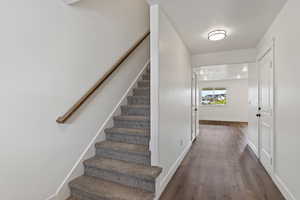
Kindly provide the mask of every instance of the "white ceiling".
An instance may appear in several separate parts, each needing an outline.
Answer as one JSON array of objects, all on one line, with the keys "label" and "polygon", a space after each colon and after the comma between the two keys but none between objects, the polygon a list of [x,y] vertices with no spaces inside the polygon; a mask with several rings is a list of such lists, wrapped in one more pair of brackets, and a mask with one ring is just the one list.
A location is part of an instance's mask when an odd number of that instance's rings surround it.
[{"label": "white ceiling", "polygon": [[201,67],[194,69],[194,72],[196,72],[200,81],[207,81],[226,80],[230,80],[247,79],[248,77],[248,70],[249,64],[247,63],[243,63],[245,64],[237,64],[221,65],[207,66]]},{"label": "white ceiling", "polygon": [[[212,52],[240,49],[254,48],[271,24],[286,1],[287,0],[158,0],[158,2],[165,11],[193,54],[207,53]],[[229,37],[223,41],[213,42],[207,40],[207,35],[210,30],[223,28],[229,32]]]}]

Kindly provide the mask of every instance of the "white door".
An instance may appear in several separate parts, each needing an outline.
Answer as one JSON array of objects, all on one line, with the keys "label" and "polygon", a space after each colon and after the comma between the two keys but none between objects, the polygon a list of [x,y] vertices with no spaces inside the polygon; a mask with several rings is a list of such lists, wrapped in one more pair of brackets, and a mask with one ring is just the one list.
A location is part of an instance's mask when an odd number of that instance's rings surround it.
[{"label": "white door", "polygon": [[258,61],[259,71],[259,110],[257,116],[259,119],[259,152],[260,160],[262,164],[270,175],[273,171],[273,153],[274,131],[273,117],[274,115],[274,90],[273,86],[274,76],[273,50],[271,46],[265,53]]},{"label": "white door", "polygon": [[192,80],[192,133],[191,138],[193,142],[195,140],[197,135],[198,135],[199,126],[198,121],[198,105],[199,107],[198,100],[199,96],[198,91],[198,83],[197,74],[195,73],[193,73]]},{"label": "white door", "polygon": [[248,89],[249,87],[248,96],[248,101],[249,99],[248,106],[248,131],[247,129],[248,135],[248,140],[250,148],[254,151],[257,156],[259,156],[259,131],[258,133],[259,127],[259,121],[257,117],[255,116],[258,114],[259,100],[259,79],[258,64],[256,63],[249,63],[248,78]]}]

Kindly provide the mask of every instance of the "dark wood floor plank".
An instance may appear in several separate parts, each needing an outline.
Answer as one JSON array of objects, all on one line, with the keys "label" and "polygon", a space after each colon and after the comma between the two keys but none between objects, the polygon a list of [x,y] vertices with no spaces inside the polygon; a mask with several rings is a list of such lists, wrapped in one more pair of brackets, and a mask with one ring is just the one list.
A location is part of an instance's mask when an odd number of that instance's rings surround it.
[{"label": "dark wood floor plank", "polygon": [[238,127],[224,126],[200,125],[200,133],[187,156],[184,160],[171,181],[168,185],[160,200],[285,200],[269,176],[251,151],[247,146],[244,135]]}]

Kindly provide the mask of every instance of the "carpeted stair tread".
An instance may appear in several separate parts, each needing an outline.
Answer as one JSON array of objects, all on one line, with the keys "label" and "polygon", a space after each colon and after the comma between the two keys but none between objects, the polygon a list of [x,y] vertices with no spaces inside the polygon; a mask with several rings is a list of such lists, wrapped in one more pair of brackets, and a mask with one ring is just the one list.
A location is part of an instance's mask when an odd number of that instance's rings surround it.
[{"label": "carpeted stair tread", "polygon": [[138,88],[134,88],[134,90],[141,90],[150,91],[150,87],[136,87]]},{"label": "carpeted stair tread", "polygon": [[150,105],[150,96],[129,96],[127,97],[128,105]]},{"label": "carpeted stair tread", "polygon": [[[138,99],[142,99],[149,100],[150,98],[150,96],[129,96],[126,98]],[[149,105],[149,104],[148,103],[148,105]]]},{"label": "carpeted stair tread", "polygon": [[139,88],[134,88],[133,91],[133,95],[136,96],[150,96],[150,87],[137,87]]},{"label": "carpeted stair tread", "polygon": [[150,83],[150,80],[141,80],[138,82],[149,83]]},{"label": "carpeted stair tread", "polygon": [[[79,195],[84,197],[88,196],[87,199],[96,199],[119,200],[152,200],[154,196],[154,194],[146,191],[129,187],[100,179],[92,177],[84,176],[82,176],[70,182],[70,184],[71,190],[75,190],[77,191],[75,195]],[[92,195],[92,198],[88,198],[91,197]]]},{"label": "carpeted stair tread", "polygon": [[135,116],[150,116],[150,106],[148,105],[125,105],[121,106],[121,111],[122,115]]},{"label": "carpeted stair tread", "polygon": [[118,115],[120,116],[115,116],[114,118],[115,120],[119,120],[134,121],[150,121],[150,120],[149,116],[142,116],[126,115]]},{"label": "carpeted stair tread", "polygon": [[138,83],[138,87],[150,87],[150,80],[140,80]]},{"label": "carpeted stair tread", "polygon": [[150,109],[150,105],[143,105],[138,104],[134,105],[123,105],[122,107],[138,108],[146,109]]},{"label": "carpeted stair tread", "polygon": [[75,197],[70,197],[66,200],[81,200]]},{"label": "carpeted stair tread", "polygon": [[139,89],[150,90],[150,87],[140,87],[136,88],[133,89]]},{"label": "carpeted stair tread", "polygon": [[150,74],[145,74],[142,76],[143,80],[150,80]]},{"label": "carpeted stair tread", "polygon": [[108,141],[105,141],[101,142],[95,144],[96,148],[99,148],[111,150],[122,152],[126,152],[134,154],[145,155],[150,155],[149,147],[146,145],[131,144],[125,143],[116,142]]},{"label": "carpeted stair tread", "polygon": [[152,180],[153,180],[158,177],[161,172],[161,168],[142,165],[132,163],[128,162],[111,159],[98,157],[94,157],[84,162],[85,166],[90,167],[101,169],[103,170],[116,172],[118,173],[145,179]]},{"label": "carpeted stair tread", "polygon": [[139,128],[141,129],[135,128],[116,128],[112,127],[114,128],[109,128],[105,129],[105,132],[108,133],[115,133],[127,135],[140,136],[147,136],[145,137],[149,136],[150,138],[150,131],[149,129],[145,129]]}]

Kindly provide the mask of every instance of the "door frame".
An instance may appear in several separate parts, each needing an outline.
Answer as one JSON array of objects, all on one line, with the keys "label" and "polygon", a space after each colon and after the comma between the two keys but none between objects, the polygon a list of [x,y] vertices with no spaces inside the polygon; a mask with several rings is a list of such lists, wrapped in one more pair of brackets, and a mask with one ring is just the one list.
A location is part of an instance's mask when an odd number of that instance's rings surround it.
[{"label": "door frame", "polygon": [[[258,57],[257,57],[256,61],[258,68],[258,110],[257,108],[258,113],[260,113],[259,108],[261,105],[261,95],[260,91],[261,81],[261,75],[259,62],[269,53],[271,53],[273,70],[272,71],[272,79],[273,77],[272,86],[272,120],[271,118],[272,124],[272,135],[270,143],[271,143],[271,154],[272,158],[271,165],[271,171],[266,170],[270,175],[272,178],[275,171],[275,144],[276,138],[275,115],[276,112],[275,107],[276,109],[275,102],[275,94],[276,92],[275,87],[276,89],[275,80],[275,69],[276,71],[275,65],[276,67],[275,58],[275,37],[273,37],[271,41],[265,43],[260,49],[258,53]],[[258,158],[260,161],[261,155],[261,134],[260,125],[261,121],[262,120],[258,119]]]},{"label": "door frame", "polygon": [[[191,97],[191,135],[191,141],[194,141],[198,135],[199,133],[199,122],[198,118],[199,106],[199,91],[198,76],[196,72],[192,71],[192,78]],[[195,103],[195,104],[193,103],[194,101]]]}]

